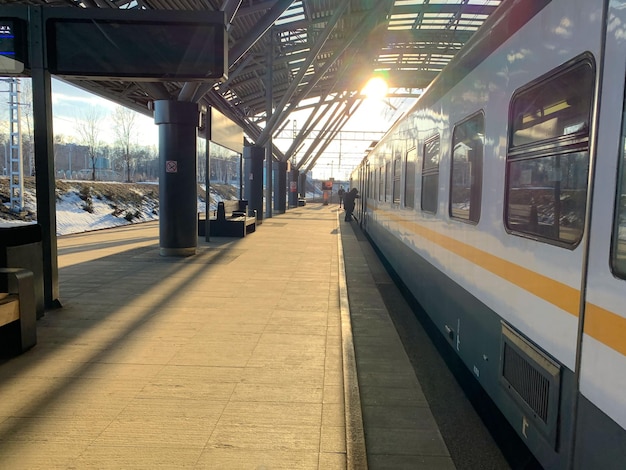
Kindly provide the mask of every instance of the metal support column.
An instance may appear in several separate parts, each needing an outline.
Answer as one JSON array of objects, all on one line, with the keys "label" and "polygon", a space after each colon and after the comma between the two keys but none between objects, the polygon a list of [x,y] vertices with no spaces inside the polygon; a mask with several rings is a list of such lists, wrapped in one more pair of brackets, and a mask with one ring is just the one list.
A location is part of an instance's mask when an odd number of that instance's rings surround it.
[{"label": "metal support column", "polygon": [[275,165],[275,174],[274,199],[274,208],[277,213],[282,214],[286,213],[286,198],[287,166],[287,162],[277,162]]},{"label": "metal support column", "polygon": [[197,158],[196,151],[197,129],[199,122],[199,109],[196,103],[178,101],[160,100],[155,102],[154,121],[159,127],[159,199],[160,255],[165,256],[190,256],[196,254],[197,244]]},{"label": "metal support column", "polygon": [[42,7],[29,7],[30,42],[32,62],[31,73],[32,82],[33,130],[36,176],[37,212],[37,220],[42,229],[42,251],[44,294],[45,308],[55,308],[61,306],[59,300],[58,265],[57,237],[56,232],[56,203],[55,190],[52,115],[51,75],[44,66],[44,38],[42,12]]},{"label": "metal support column", "polygon": [[[272,217],[272,200],[273,202],[272,192],[274,188],[273,179],[273,142],[271,133],[265,145],[266,151],[266,193],[265,197],[266,207],[265,215],[268,219]],[[266,71],[266,84],[273,84],[273,45],[274,31],[270,30],[270,46],[268,49]],[[273,111],[273,86],[266,86],[266,122],[271,118]]]},{"label": "metal support column", "polygon": [[248,206],[250,210],[256,210],[257,214],[257,223],[262,223],[263,217],[263,163],[265,156],[265,148],[257,146],[244,146],[243,152],[245,181],[245,196],[248,201]]}]

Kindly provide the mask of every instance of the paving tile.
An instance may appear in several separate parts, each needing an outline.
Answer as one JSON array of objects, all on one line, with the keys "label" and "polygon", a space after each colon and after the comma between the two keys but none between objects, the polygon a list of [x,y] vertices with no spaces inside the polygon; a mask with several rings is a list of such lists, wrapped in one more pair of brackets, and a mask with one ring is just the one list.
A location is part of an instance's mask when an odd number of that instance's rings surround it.
[{"label": "paving tile", "polygon": [[[3,468],[14,470],[47,470],[61,468],[72,468],[74,460],[82,453],[86,446],[81,446],[80,442],[71,442],[61,443],[53,441],[44,441],[30,442],[27,447],[23,442],[15,441],[0,441],[0,453],[1,457],[0,462]],[[105,468],[103,465],[98,468]]]},{"label": "paving tile", "polygon": [[322,405],[308,402],[302,403],[294,403],[281,401],[277,402],[258,402],[260,401],[249,402],[231,401],[225,408],[222,413],[219,421],[220,425],[263,426],[299,426],[299,425],[320,427],[322,424]]},{"label": "paving tile", "polygon": [[414,430],[433,431],[437,431],[437,425],[426,403],[421,406],[363,406],[363,416],[365,420],[369,420],[376,423],[376,426],[381,428]]},{"label": "paving tile", "polygon": [[345,429],[345,409],[343,403],[324,403],[322,410],[322,426],[327,427],[341,427]]},{"label": "paving tile", "polygon": [[320,446],[320,428],[316,426],[251,426],[221,425],[216,427],[209,440],[207,447],[214,448],[225,448],[273,451],[298,451],[319,452]]},{"label": "paving tile", "polygon": [[325,453],[329,453],[346,454],[346,441],[345,443],[346,431],[344,426],[322,426],[321,435],[321,452]]},{"label": "paving tile", "polygon": [[164,380],[177,382],[194,381],[201,381],[205,383],[238,383],[242,381],[245,370],[243,367],[212,366],[176,365],[168,364],[160,368],[158,372],[154,377],[160,380]]},{"label": "paving tile", "polygon": [[234,367],[244,367],[249,361],[252,355],[256,345],[243,342],[236,343],[224,341],[215,341],[213,342],[205,342],[201,344],[193,343],[180,348],[172,356],[168,362],[171,365],[199,366]]},{"label": "paving tile", "polygon": [[188,380],[183,381],[164,378],[153,381],[146,385],[136,396],[138,398],[151,398],[149,399],[166,398],[190,399],[201,400],[211,400],[219,402],[229,400],[236,385],[235,383],[212,383],[199,380],[192,381]]},{"label": "paving tile", "polygon": [[429,431],[419,431],[415,430],[382,428],[368,427],[365,436],[368,455],[374,455],[378,454],[393,455],[442,456],[449,457],[449,453],[441,436],[437,430]]},{"label": "paving tile", "polygon": [[318,388],[322,389],[324,384],[325,370],[322,364],[308,368],[292,367],[288,367],[283,364],[270,364],[266,366],[262,364],[255,366],[249,363],[242,373],[242,383],[255,384],[281,385],[298,384],[308,387]]},{"label": "paving tile", "polygon": [[368,470],[455,470],[456,468],[452,461],[449,457],[441,456],[436,456],[422,455],[418,456],[412,455],[396,455],[374,454],[368,456]]},{"label": "paving tile", "polygon": [[237,385],[232,396],[232,401],[258,402],[306,403],[321,404],[324,391],[322,388],[311,387],[305,384],[288,384],[284,385],[262,384],[252,384],[242,383]]},{"label": "paving tile", "polygon": [[[280,451],[244,449],[233,449],[207,448],[202,453],[197,463],[196,468],[203,468],[215,470],[248,470],[252,469],[301,470],[317,470],[320,456],[318,452],[312,451]],[[331,470],[332,467],[319,467]]]},{"label": "paving tile", "polygon": [[202,452],[202,447],[173,446],[165,445],[143,445],[129,444],[119,446],[96,443],[83,451],[67,468],[86,469],[95,469],[114,470],[131,468],[136,469],[163,469],[186,468],[202,468],[196,466]]},{"label": "paving tile", "polygon": [[209,439],[216,426],[217,418],[176,418],[169,416],[150,416],[149,418],[135,419],[120,415],[93,441],[92,446],[122,446],[126,445],[152,447],[163,445],[170,447],[187,446],[201,448]]},{"label": "paving tile", "polygon": [[346,453],[328,452],[321,452],[319,459],[319,470],[346,470]]},{"label": "paving tile", "polygon": [[[62,443],[74,443],[77,447],[86,446],[100,435],[110,424],[112,420],[104,419],[96,413],[91,418],[83,415],[73,417],[11,417],[2,422],[0,434],[0,450],[6,441],[51,442]],[[4,454],[1,450],[0,456]]]}]

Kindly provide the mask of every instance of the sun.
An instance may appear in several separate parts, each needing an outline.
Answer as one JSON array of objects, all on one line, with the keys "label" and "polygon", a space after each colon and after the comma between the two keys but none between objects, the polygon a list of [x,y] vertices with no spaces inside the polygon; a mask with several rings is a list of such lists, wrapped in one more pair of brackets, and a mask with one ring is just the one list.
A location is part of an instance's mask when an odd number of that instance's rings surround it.
[{"label": "sun", "polygon": [[388,90],[388,86],[384,79],[380,77],[372,77],[368,82],[362,90],[362,94],[366,95],[368,99],[375,99],[379,100],[383,99],[386,95]]}]

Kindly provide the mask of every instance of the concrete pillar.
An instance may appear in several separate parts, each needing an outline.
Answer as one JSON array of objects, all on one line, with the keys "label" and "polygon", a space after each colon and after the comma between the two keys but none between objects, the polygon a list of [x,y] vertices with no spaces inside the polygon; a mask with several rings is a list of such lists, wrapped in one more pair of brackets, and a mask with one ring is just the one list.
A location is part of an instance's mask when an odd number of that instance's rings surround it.
[{"label": "concrete pillar", "polygon": [[290,170],[289,187],[289,206],[290,208],[298,206],[298,190],[299,170]]},{"label": "concrete pillar", "polygon": [[277,162],[275,165],[276,171],[275,176],[274,199],[274,208],[277,213],[284,214],[286,211],[286,202],[287,194],[286,196],[287,176],[287,162]]},{"label": "concrete pillar", "polygon": [[159,197],[160,255],[165,256],[190,256],[196,254],[197,242],[197,185],[196,142],[199,119],[199,109],[196,103],[178,101],[160,100],[155,102],[154,120],[159,127]]},{"label": "concrete pillar", "polygon": [[245,197],[248,201],[248,206],[249,210],[257,210],[257,222],[261,223],[263,219],[263,164],[265,156],[265,148],[256,146],[244,146],[243,152],[244,166],[244,191]]}]

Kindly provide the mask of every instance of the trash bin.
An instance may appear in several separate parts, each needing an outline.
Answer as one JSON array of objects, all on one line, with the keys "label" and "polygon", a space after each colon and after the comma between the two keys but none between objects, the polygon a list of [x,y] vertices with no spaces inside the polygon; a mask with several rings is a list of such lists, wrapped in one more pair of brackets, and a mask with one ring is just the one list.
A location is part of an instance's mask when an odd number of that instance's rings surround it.
[{"label": "trash bin", "polygon": [[24,225],[13,225],[0,227],[0,267],[9,268],[22,268],[32,271],[34,287],[35,299],[37,318],[41,318],[44,314],[43,260],[42,241],[42,233],[41,226],[37,224],[26,224]]}]

